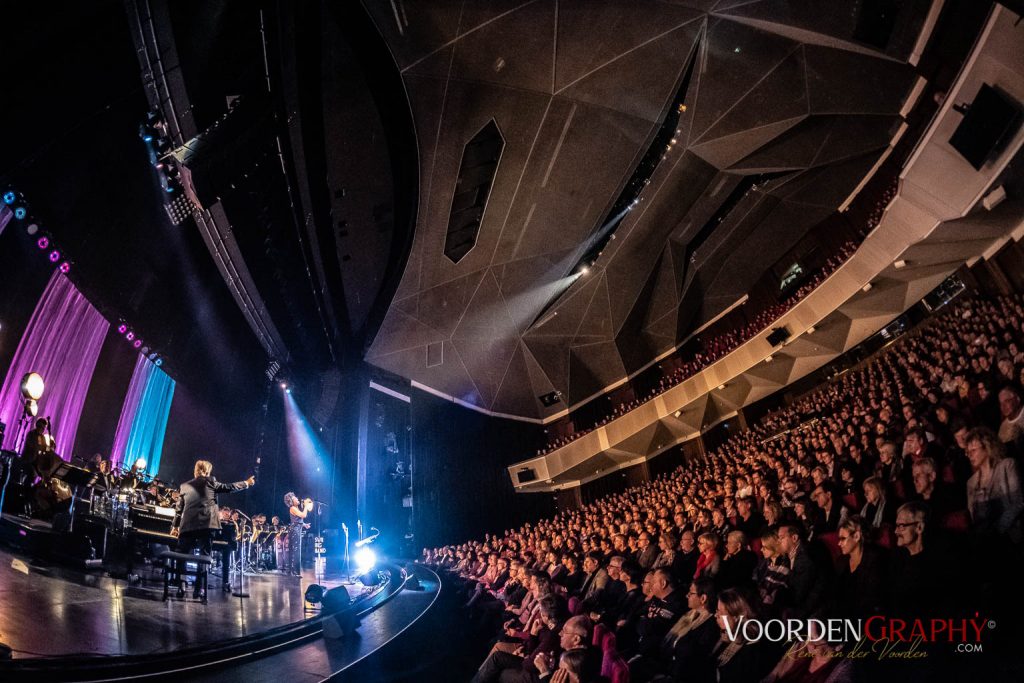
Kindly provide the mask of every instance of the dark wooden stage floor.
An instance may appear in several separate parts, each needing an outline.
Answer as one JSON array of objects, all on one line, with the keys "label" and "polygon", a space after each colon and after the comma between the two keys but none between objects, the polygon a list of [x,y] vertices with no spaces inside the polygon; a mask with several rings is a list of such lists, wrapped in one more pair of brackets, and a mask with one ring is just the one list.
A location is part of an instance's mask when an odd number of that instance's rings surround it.
[{"label": "dark wooden stage floor", "polygon": [[[112,578],[99,570],[78,570],[43,561],[0,547],[0,641],[12,648],[15,665],[39,658],[60,660],[85,654],[107,662],[122,656],[170,655],[183,649],[210,645],[242,637],[255,638],[245,656],[209,666],[207,662],[176,664],[178,672],[167,679],[197,681],[322,681],[371,656],[376,650],[393,641],[431,607],[440,589],[436,576],[424,569],[417,571],[424,590],[402,590],[364,616],[358,631],[336,641],[309,635],[254,658],[248,654],[263,649],[257,637],[265,631],[298,623],[315,623],[319,614],[304,610],[303,592],[313,582],[330,588],[342,583],[339,577],[332,578],[331,568],[318,580],[308,569],[301,578],[274,574],[247,576],[249,598],[233,597],[220,591],[220,580],[211,576],[208,605],[190,599],[162,601],[162,587],[158,573],[143,571],[143,585],[129,587],[124,580]],[[42,680],[23,671],[7,669],[0,662],[0,680]],[[358,584],[347,586],[353,597],[365,588]],[[72,673],[61,680],[78,680]]]}]

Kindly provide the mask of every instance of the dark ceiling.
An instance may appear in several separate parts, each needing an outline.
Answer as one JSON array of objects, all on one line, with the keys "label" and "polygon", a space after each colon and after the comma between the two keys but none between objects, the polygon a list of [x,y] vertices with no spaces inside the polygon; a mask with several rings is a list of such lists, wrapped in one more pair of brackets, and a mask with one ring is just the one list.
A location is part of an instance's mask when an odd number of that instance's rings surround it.
[{"label": "dark ceiling", "polygon": [[[715,1],[553,0],[486,2],[363,2],[398,64],[414,120],[419,156],[419,198],[414,243],[396,295],[366,357],[369,362],[485,410],[540,419],[567,407],[562,403],[544,408],[538,397],[555,390],[575,404],[645,365],[750,291],[760,277],[838,207],[874,165],[901,122],[899,111],[916,77],[907,60],[923,22],[928,2]],[[494,121],[504,143],[473,247],[456,263],[444,254],[452,203],[462,206],[460,168],[467,143]],[[572,275],[645,155],[685,83],[676,144],[666,150],[634,210],[627,214],[587,275]]]}]

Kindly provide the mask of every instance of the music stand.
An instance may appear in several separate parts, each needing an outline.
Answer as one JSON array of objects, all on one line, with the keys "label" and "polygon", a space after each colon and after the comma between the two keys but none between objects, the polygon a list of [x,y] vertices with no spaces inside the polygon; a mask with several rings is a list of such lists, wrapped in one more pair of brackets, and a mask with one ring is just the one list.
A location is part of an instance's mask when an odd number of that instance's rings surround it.
[{"label": "music stand", "polygon": [[75,502],[78,496],[79,487],[83,486],[87,487],[94,486],[99,474],[74,465],[65,461],[61,461],[51,474],[51,477],[58,478],[70,486],[72,490],[71,502],[69,510],[69,533],[73,531]]}]

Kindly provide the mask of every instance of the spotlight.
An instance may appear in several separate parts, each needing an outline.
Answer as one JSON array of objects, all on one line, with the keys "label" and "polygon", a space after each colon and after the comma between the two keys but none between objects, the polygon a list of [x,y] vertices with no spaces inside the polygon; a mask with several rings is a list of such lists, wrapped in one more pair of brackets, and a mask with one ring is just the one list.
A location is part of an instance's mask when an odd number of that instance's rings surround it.
[{"label": "spotlight", "polygon": [[45,384],[43,379],[39,373],[33,372],[29,372],[24,375],[21,382],[21,391],[24,398],[35,401],[41,398],[45,389]]},{"label": "spotlight", "polygon": [[35,417],[38,415],[38,406],[36,401],[31,399],[26,399],[24,405],[24,410],[25,414]]},{"label": "spotlight", "polygon": [[125,336],[128,341],[132,341],[135,337],[135,336],[134,332],[130,331],[129,330]]},{"label": "spotlight", "polygon": [[57,263],[60,259],[60,252],[56,250],[50,252],[49,256],[49,260],[53,263]]},{"label": "spotlight", "polygon": [[126,325],[122,323],[118,326],[117,330],[120,334],[124,335],[128,330],[127,325]]},{"label": "spotlight", "polygon": [[581,274],[585,275],[590,272],[589,271],[589,267],[585,265],[580,268],[580,272]]},{"label": "spotlight", "polygon": [[146,356],[148,356],[150,350],[148,346],[145,346],[141,349],[141,353]]},{"label": "spotlight", "polygon": [[26,228],[26,233],[31,236],[37,234],[39,227],[37,223],[30,223]]},{"label": "spotlight", "polygon": [[67,274],[70,270],[70,263],[66,261],[60,265],[59,269],[62,274]]},{"label": "spotlight", "polygon": [[48,248],[50,243],[48,237],[42,236],[37,241],[37,245],[39,249],[44,250]]},{"label": "spotlight", "polygon": [[27,214],[27,209],[20,206],[14,209],[14,217],[18,220],[22,220],[26,218]]},{"label": "spotlight", "polygon": [[162,366],[163,362],[163,359],[158,357],[154,363],[158,367]]},{"label": "spotlight", "polygon": [[12,191],[8,191],[3,194],[3,200],[4,204],[11,205],[16,201],[17,197],[16,193]]},{"label": "spotlight", "polygon": [[375,565],[377,560],[376,555],[371,548],[364,546],[356,551],[354,558],[356,565],[358,574],[364,574],[370,571]]},{"label": "spotlight", "polygon": [[133,348],[139,349],[142,345],[142,340],[140,339],[136,339],[133,344]]},{"label": "spotlight", "polygon": [[288,385],[286,381],[281,381],[280,384],[280,388],[287,390],[288,389]]}]

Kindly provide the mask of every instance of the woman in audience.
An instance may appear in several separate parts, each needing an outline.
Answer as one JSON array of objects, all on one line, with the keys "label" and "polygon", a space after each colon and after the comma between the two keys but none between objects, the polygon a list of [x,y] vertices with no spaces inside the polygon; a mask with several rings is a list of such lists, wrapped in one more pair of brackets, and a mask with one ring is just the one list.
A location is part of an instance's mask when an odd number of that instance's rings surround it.
[{"label": "woman in audience", "polygon": [[714,579],[718,573],[720,566],[720,558],[717,551],[718,542],[718,538],[714,533],[708,532],[698,535],[698,550],[701,552],[697,562],[697,566],[693,579],[702,578]]},{"label": "woman in audience", "polygon": [[763,639],[755,642],[749,642],[743,637],[742,620],[756,619],[757,615],[747,599],[738,591],[730,589],[719,594],[716,616],[720,630],[720,637],[712,652],[718,683],[746,683],[750,681],[758,681],[771,670],[775,663],[778,654],[768,641]]},{"label": "woman in audience", "polygon": [[1019,543],[1022,538],[1022,526],[1021,515],[1024,510],[1024,500],[1015,463],[1012,459],[1004,457],[1004,447],[991,429],[980,427],[971,431],[967,438],[967,454],[974,472],[968,482],[967,489],[968,509],[971,516],[973,529],[982,534],[1004,536],[1014,543]]},{"label": "woman in audience", "polygon": [[829,643],[824,637],[819,622],[811,621],[809,625],[809,634],[802,644],[793,644],[787,654],[781,658],[776,666],[762,683],[852,683],[857,680],[854,661],[843,657],[841,645]]},{"label": "woman in audience", "polygon": [[877,529],[884,524],[892,524],[895,518],[895,507],[888,503],[882,479],[878,476],[872,476],[863,481],[863,490],[866,503],[859,514],[871,528]]},{"label": "woman in audience", "polygon": [[755,571],[754,577],[758,595],[762,604],[767,611],[773,614],[779,614],[786,605],[786,589],[788,582],[789,567],[787,559],[781,554],[777,533],[773,528],[762,534],[760,538],[762,559]]},{"label": "woman in audience", "polygon": [[865,617],[880,613],[883,606],[884,584],[887,557],[883,550],[867,540],[868,526],[862,517],[855,515],[845,520],[840,526],[838,533],[839,548],[845,561],[841,564],[837,579],[836,593],[838,609],[843,616],[852,617]]}]

